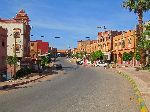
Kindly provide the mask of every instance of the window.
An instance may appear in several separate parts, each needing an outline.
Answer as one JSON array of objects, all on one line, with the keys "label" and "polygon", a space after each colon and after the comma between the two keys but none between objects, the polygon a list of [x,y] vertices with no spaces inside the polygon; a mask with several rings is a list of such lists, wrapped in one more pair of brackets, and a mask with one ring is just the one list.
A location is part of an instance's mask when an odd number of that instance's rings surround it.
[{"label": "window", "polygon": [[119,45],[120,47],[121,43],[119,40]]},{"label": "window", "polygon": [[123,49],[124,47],[125,49],[125,41],[123,39],[121,43]]},{"label": "window", "polygon": [[14,31],[14,38],[20,38],[20,32],[16,31],[15,33]]},{"label": "window", "polygon": [[128,39],[128,44],[131,44],[131,38]]},{"label": "window", "polygon": [[2,40],[2,46],[5,47],[5,43],[3,39]]},{"label": "window", "polygon": [[16,52],[20,52],[20,45],[18,44],[16,44]]},{"label": "window", "polygon": [[34,46],[34,43],[31,43],[31,46]]}]

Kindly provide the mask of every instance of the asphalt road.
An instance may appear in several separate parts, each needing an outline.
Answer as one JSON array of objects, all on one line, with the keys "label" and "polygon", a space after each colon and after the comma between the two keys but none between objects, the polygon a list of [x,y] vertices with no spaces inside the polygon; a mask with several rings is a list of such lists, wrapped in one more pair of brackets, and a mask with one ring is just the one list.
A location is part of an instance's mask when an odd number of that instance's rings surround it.
[{"label": "asphalt road", "polygon": [[60,76],[51,81],[48,81],[42,82],[30,87],[19,89],[13,92],[11,92],[7,94],[0,95],[0,112],[140,112],[138,104],[136,103],[136,99],[130,85],[126,80],[121,77],[117,75],[114,75],[114,73],[107,72],[106,70],[98,68],[82,67],[77,67],[77,66],[70,63],[63,59],[59,59],[61,61],[57,62],[62,64],[64,68],[63,75]]}]

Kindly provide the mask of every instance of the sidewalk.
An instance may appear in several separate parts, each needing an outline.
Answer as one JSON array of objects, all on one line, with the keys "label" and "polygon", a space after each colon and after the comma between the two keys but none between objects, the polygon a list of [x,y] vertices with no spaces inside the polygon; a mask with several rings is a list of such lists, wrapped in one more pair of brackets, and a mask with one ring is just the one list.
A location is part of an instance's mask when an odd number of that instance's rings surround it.
[{"label": "sidewalk", "polygon": [[148,109],[150,110],[150,72],[144,70],[138,71],[134,70],[136,69],[132,67],[126,67],[122,68],[116,68],[112,70],[115,70],[115,72],[120,71],[120,72],[128,74],[136,83],[138,87],[145,102]]},{"label": "sidewalk", "polygon": [[40,75],[42,76],[36,75],[35,76],[27,78],[23,78],[15,80],[11,80],[13,81],[9,80],[11,81],[0,82],[0,90],[3,90],[9,88],[15,87],[21,85],[27,84],[28,83],[33,82],[42,78],[46,76],[44,75]]}]

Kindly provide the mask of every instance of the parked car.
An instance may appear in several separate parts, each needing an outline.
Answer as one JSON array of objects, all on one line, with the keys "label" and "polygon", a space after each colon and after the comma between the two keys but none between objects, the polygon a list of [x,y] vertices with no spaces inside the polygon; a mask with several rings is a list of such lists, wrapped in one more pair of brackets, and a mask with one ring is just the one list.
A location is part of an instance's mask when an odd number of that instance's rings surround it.
[{"label": "parked car", "polygon": [[82,60],[77,60],[76,63],[77,65],[81,65],[85,62]]},{"label": "parked car", "polygon": [[61,70],[62,69],[62,65],[60,64],[53,64],[53,68],[55,68],[57,70]]},{"label": "parked car", "polygon": [[92,62],[91,61],[87,61],[87,64],[92,64]]},{"label": "parked car", "polygon": [[77,66],[78,65],[82,65],[83,63],[80,61],[76,61]]},{"label": "parked car", "polygon": [[97,67],[105,67],[109,64],[104,61],[97,61],[95,65]]}]

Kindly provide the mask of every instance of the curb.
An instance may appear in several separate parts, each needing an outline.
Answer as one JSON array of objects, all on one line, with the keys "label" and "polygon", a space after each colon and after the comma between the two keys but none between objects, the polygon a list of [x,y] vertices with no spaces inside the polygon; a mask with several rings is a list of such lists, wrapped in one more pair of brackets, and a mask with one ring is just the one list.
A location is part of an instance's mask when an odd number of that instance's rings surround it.
[{"label": "curb", "polygon": [[140,112],[149,112],[149,111],[145,103],[143,98],[142,97],[137,85],[135,81],[128,75],[120,71],[117,71],[117,73],[127,79],[130,83],[131,84],[136,96],[137,96],[137,100],[140,106]]},{"label": "curb", "polygon": [[21,85],[27,84],[28,83],[33,82],[46,76],[41,76],[35,79],[30,80],[21,82],[8,85],[0,86],[0,90],[3,90],[9,88],[15,87]]}]

